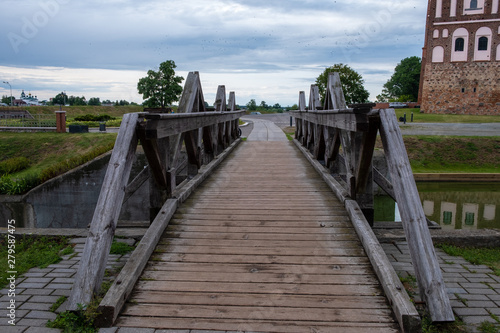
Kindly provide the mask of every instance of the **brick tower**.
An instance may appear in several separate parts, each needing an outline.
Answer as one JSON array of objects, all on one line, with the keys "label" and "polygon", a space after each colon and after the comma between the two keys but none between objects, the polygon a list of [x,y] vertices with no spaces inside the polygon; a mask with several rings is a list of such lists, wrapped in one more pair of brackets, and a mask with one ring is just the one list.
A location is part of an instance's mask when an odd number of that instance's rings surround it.
[{"label": "brick tower", "polygon": [[500,115],[500,27],[499,0],[429,0],[428,5],[425,42],[422,58],[422,71],[419,95],[419,101],[422,111],[428,113],[450,113],[463,114]]}]

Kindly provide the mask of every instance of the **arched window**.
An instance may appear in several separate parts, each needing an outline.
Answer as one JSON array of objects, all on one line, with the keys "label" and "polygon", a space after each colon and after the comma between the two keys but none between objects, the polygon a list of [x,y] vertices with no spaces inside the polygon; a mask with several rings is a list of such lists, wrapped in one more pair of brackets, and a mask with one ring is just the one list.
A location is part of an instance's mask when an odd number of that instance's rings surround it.
[{"label": "arched window", "polygon": [[452,37],[453,45],[451,55],[451,62],[464,62],[468,60],[468,49],[469,33],[467,29],[463,28],[457,28],[453,33]]},{"label": "arched window", "polygon": [[483,36],[478,39],[478,50],[481,51],[487,51],[488,49],[488,38]]},{"label": "arched window", "polygon": [[432,53],[432,62],[435,63],[440,63],[444,62],[444,48],[441,46],[437,46],[433,48]]},{"label": "arched window", "polygon": [[475,40],[474,61],[491,61],[491,46],[492,30],[488,27],[481,27],[476,31]]},{"label": "arched window", "polygon": [[464,0],[464,15],[473,15],[480,14],[484,13],[484,0]]},{"label": "arched window", "polygon": [[455,46],[454,51],[457,52],[462,52],[464,51],[465,43],[464,38],[460,37],[455,39]]}]

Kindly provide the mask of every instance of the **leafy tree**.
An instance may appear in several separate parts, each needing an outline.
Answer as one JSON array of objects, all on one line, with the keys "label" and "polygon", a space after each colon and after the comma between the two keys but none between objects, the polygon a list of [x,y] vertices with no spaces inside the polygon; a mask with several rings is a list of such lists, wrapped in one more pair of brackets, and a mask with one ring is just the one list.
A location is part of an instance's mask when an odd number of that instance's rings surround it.
[{"label": "leafy tree", "polygon": [[65,105],[68,100],[68,97],[65,92],[61,92],[53,98],[52,103],[55,105]]},{"label": "leafy tree", "polygon": [[246,105],[247,109],[251,111],[255,111],[257,109],[257,105],[255,99],[251,99]]},{"label": "leafy tree", "polygon": [[[8,95],[3,95],[1,99],[1,103],[2,103],[10,105],[11,103],[11,97],[7,96]],[[13,97],[12,100],[14,99]]]},{"label": "leafy tree", "polygon": [[268,109],[269,107],[265,101],[261,101],[260,105],[259,107],[263,109]]},{"label": "leafy tree", "polygon": [[88,105],[93,106],[99,106],[101,105],[100,98],[98,97],[93,97],[89,99],[88,104]]},{"label": "leafy tree", "polygon": [[174,61],[169,60],[160,64],[158,71],[149,70],[146,77],[140,79],[137,86],[139,93],[143,95],[143,99],[146,100],[144,104],[149,107],[159,107],[163,108],[178,100],[183,90],[181,84],[183,77],[174,75],[176,66]]},{"label": "leafy tree", "polygon": [[273,107],[273,109],[282,109],[281,105],[278,103],[276,103]]},{"label": "leafy tree", "polygon": [[409,100],[416,101],[418,97],[421,67],[421,57],[413,56],[403,59],[396,67],[394,73],[388,81],[384,85],[384,89],[392,100],[398,100],[403,98],[405,102]]},{"label": "leafy tree", "polygon": [[345,99],[347,104],[362,103],[368,101],[369,93],[364,87],[364,81],[361,75],[347,65],[341,64],[335,64],[334,66],[326,68],[324,72],[317,77],[316,82],[318,86],[322,102],[324,102],[329,73],[338,72],[341,80]]},{"label": "leafy tree", "polygon": [[115,103],[115,106],[125,106],[130,104],[129,102],[125,100],[122,100],[118,101],[118,99]]},{"label": "leafy tree", "polygon": [[78,106],[87,105],[86,100],[84,96],[80,97],[76,96],[70,96],[68,99],[68,101],[69,105],[74,106],[72,105]]}]

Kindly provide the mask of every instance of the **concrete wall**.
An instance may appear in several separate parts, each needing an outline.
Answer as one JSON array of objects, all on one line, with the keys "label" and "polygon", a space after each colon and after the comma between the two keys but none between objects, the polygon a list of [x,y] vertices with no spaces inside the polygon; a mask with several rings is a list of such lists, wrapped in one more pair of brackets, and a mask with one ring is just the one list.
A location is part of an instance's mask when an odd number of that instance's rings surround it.
[{"label": "concrete wall", "polygon": [[[6,227],[7,220],[15,218],[17,227],[42,228],[86,228],[91,222],[107,167],[110,155],[108,154],[72,171],[51,180],[39,186],[23,196],[0,196],[0,227]],[[120,219],[138,221],[149,221],[149,192],[148,181],[123,205]],[[144,155],[140,154],[133,168],[133,174],[137,174],[145,165]]]}]

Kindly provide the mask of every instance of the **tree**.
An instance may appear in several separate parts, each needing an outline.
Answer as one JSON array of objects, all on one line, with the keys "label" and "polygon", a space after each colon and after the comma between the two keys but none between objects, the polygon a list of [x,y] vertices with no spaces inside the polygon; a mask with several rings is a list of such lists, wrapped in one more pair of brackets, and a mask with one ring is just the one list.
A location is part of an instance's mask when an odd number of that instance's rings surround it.
[{"label": "tree", "polygon": [[61,92],[52,99],[52,103],[55,105],[65,105],[68,100],[68,97],[65,92]]},{"label": "tree", "polygon": [[174,75],[176,66],[174,61],[169,60],[160,64],[158,71],[149,70],[146,77],[140,79],[137,86],[139,93],[143,95],[144,103],[147,107],[159,107],[163,108],[178,100],[183,90],[181,84],[183,77]]},{"label": "tree", "polygon": [[99,106],[101,105],[100,98],[98,97],[93,97],[89,99],[88,104],[88,105],[93,106]]},{"label": "tree", "polygon": [[421,68],[421,58],[415,56],[404,58],[395,68],[394,73],[388,81],[384,85],[384,89],[392,100],[404,99],[403,103],[410,99],[415,102],[418,98]]},{"label": "tree", "polygon": [[68,101],[69,105],[74,106],[78,106],[87,105],[86,100],[84,96],[80,97],[76,96],[70,96],[68,99]]},{"label": "tree", "polygon": [[7,104],[10,105],[11,103],[11,97],[7,96],[8,95],[3,95],[1,99],[1,103]]},{"label": "tree", "polygon": [[247,109],[251,111],[255,111],[257,109],[257,105],[255,99],[251,99],[246,105]]},{"label": "tree", "polygon": [[367,102],[369,97],[369,92],[364,87],[364,81],[361,75],[348,66],[343,64],[335,64],[334,66],[326,68],[324,72],[317,77],[316,82],[319,89],[322,102],[324,102],[329,73],[338,72],[341,80],[346,103],[346,104],[361,103]]}]

